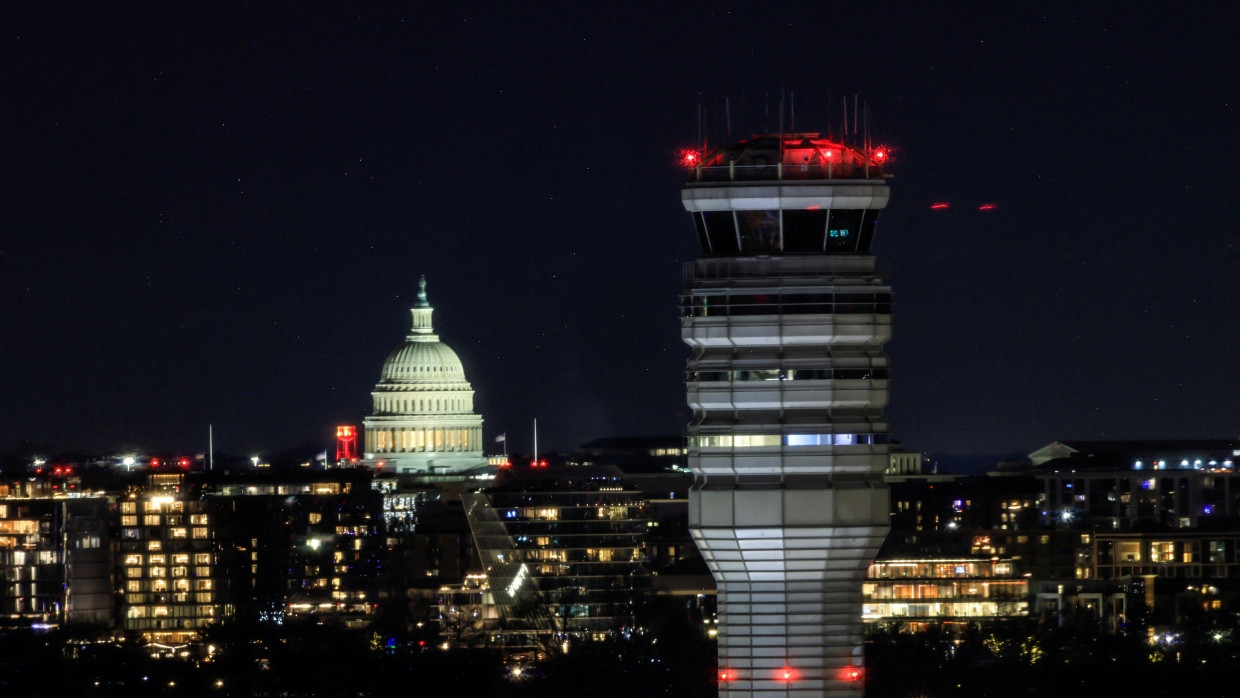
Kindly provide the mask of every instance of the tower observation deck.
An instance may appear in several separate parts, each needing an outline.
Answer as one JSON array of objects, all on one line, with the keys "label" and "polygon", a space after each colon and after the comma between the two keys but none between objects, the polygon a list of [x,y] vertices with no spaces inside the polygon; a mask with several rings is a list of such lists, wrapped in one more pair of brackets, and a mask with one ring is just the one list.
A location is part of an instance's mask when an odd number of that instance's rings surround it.
[{"label": "tower observation deck", "polygon": [[689,429],[689,465],[696,477],[690,495],[690,529],[716,579],[719,597],[719,695],[858,696],[863,694],[861,582],[888,529],[888,494],[881,477],[888,460],[888,426],[882,413],[888,399],[889,366],[882,346],[890,338],[892,294],[884,273],[869,251],[878,215],[888,202],[885,148],[858,149],[814,133],[757,135],[692,159],[682,200],[695,225],[703,256],[685,266],[681,310],[682,338],[693,350],[687,366],[687,400],[694,413]]}]

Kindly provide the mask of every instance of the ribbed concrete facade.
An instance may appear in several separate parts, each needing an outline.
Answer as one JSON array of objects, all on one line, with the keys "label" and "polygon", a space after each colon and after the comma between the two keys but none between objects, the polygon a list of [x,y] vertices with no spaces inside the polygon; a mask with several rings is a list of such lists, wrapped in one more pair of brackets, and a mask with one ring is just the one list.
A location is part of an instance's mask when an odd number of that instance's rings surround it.
[{"label": "ribbed concrete facade", "polygon": [[689,464],[697,478],[690,495],[690,529],[716,579],[719,596],[719,690],[721,696],[859,696],[863,694],[861,582],[888,529],[888,497],[881,476],[888,462],[888,426],[882,414],[888,395],[888,363],[882,347],[891,335],[891,290],[868,248],[876,217],[888,200],[881,166],[885,153],[849,148],[811,134],[787,134],[742,141],[709,154],[691,174],[682,201],[693,215],[705,256],[686,266],[681,331],[693,354],[688,363],[687,399],[695,415],[689,429]]}]

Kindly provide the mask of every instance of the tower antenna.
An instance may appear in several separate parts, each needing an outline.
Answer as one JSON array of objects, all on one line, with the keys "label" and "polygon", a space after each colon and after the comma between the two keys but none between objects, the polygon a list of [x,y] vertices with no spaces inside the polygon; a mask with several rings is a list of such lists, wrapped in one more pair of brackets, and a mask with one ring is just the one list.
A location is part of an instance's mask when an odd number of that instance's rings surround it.
[{"label": "tower antenna", "polygon": [[871,148],[870,134],[869,131],[869,123],[868,100],[863,108],[864,123],[863,127],[864,141],[864,146],[867,151]]},{"label": "tower antenna", "polygon": [[704,145],[702,124],[703,120],[702,111],[702,106],[700,100],[700,92],[699,95],[699,102],[697,106],[697,136],[696,143],[700,146]]},{"label": "tower antenna", "polygon": [[853,126],[853,133],[855,136],[858,132],[858,95],[854,93]]},{"label": "tower antenna", "polygon": [[794,133],[796,132],[795,121],[795,91],[790,91],[790,131]]},{"label": "tower antenna", "polygon": [[842,141],[846,144],[848,133],[848,121],[847,98],[845,94],[843,97],[843,107],[842,114],[843,118]]},{"label": "tower antenna", "polygon": [[832,124],[832,120],[830,115],[831,109],[830,105],[831,99],[831,92],[828,87],[827,94],[827,102],[826,100],[827,108],[827,128],[828,138],[832,140],[834,139]]},{"label": "tower antenna", "polygon": [[779,106],[779,121],[778,123],[779,127],[778,132],[782,134],[784,131],[784,91],[782,87],[781,88]]}]

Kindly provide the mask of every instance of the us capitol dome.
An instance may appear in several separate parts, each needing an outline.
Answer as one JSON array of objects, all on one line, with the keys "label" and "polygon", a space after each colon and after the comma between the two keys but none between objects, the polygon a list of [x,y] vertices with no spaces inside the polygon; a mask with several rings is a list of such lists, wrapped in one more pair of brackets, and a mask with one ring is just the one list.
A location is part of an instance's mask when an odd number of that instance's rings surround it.
[{"label": "us capitol dome", "polygon": [[402,474],[461,476],[490,470],[482,451],[482,417],[474,412],[473,401],[474,391],[467,379],[460,359],[432,330],[432,308],[427,300],[425,276],[420,279],[416,305],[412,309],[412,327],[404,342],[390,353],[383,365],[380,379],[373,392],[373,410],[363,421],[365,432],[365,462],[369,465]]}]

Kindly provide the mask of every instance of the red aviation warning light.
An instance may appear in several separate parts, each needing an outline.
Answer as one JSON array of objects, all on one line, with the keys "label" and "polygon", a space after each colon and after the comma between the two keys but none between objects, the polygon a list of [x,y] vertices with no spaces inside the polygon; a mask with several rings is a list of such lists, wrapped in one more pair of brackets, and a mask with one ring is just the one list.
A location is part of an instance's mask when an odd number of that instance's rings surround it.
[{"label": "red aviation warning light", "polygon": [[988,211],[996,209],[996,205],[992,203],[987,203],[979,206],[978,209],[980,211]]},{"label": "red aviation warning light", "polygon": [[718,678],[720,682],[730,682],[736,680],[736,675],[734,671],[726,669],[721,669],[718,673]]},{"label": "red aviation warning light", "polygon": [[690,149],[686,148],[681,150],[678,157],[680,164],[687,169],[691,169],[701,164],[701,153],[694,149]]},{"label": "red aviation warning light", "polygon": [[337,463],[346,462],[352,463],[358,461],[357,450],[357,430],[355,426],[349,425],[339,425],[336,430],[337,446],[336,459]]},{"label": "red aviation warning light", "polygon": [[950,202],[937,202],[930,205],[931,210],[947,210],[950,206]]},{"label": "red aviation warning light", "polygon": [[839,673],[840,680],[848,682],[857,682],[862,680],[863,676],[863,668],[856,666],[846,666],[841,669]]},{"label": "red aviation warning light", "polygon": [[799,674],[791,667],[786,666],[776,671],[776,680],[786,683],[791,683],[799,679]]},{"label": "red aviation warning light", "polygon": [[876,164],[884,164],[890,154],[890,149],[884,146],[880,146],[872,150],[872,157]]}]

